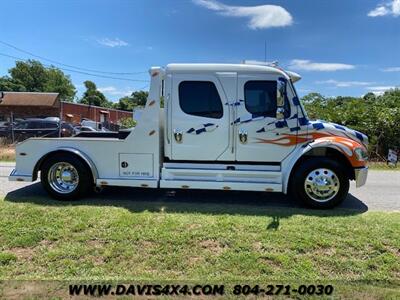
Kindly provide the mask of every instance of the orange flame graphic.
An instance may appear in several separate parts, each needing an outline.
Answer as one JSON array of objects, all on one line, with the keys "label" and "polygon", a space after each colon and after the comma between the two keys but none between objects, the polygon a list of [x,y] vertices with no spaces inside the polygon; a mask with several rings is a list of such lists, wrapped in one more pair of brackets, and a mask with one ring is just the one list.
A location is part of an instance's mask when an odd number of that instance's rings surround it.
[{"label": "orange flame graphic", "polygon": [[294,145],[303,143],[308,141],[317,139],[318,138],[331,136],[329,134],[321,133],[313,132],[315,133],[307,133],[295,135],[285,134],[280,137],[276,139],[269,140],[267,139],[257,138],[257,143],[264,143],[277,145],[282,146],[292,146]]}]

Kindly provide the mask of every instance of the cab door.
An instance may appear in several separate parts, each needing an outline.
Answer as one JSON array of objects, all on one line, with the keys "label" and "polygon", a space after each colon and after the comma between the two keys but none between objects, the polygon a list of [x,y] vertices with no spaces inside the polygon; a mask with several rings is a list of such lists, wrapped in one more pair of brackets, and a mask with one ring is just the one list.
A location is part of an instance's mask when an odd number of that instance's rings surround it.
[{"label": "cab door", "polygon": [[172,78],[171,125],[170,139],[172,146],[172,160],[196,161],[200,160],[207,161],[214,161],[222,159],[224,153],[228,152],[231,134],[230,119],[230,105],[225,105],[228,101],[221,83],[216,75],[174,74]]},{"label": "cab door", "polygon": [[238,101],[236,117],[234,122],[236,137],[236,161],[275,163],[279,163],[291,152],[295,149],[296,145],[297,123],[297,118],[291,111],[291,106],[289,101],[290,95],[285,100],[285,118],[281,120],[276,119],[277,105],[277,91],[278,75],[274,74],[238,74]]}]

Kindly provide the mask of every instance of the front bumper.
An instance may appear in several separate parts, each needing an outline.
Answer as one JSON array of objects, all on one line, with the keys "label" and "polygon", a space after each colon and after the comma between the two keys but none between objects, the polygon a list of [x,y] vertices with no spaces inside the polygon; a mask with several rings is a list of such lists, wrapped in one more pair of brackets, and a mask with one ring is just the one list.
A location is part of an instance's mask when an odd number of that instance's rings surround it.
[{"label": "front bumper", "polygon": [[355,171],[355,176],[356,186],[357,188],[362,186],[365,185],[367,179],[368,173],[368,167],[363,167],[361,168],[356,168]]},{"label": "front bumper", "polygon": [[16,169],[14,169],[11,173],[8,178],[9,181],[29,182],[33,182],[32,175],[20,174],[18,174]]}]

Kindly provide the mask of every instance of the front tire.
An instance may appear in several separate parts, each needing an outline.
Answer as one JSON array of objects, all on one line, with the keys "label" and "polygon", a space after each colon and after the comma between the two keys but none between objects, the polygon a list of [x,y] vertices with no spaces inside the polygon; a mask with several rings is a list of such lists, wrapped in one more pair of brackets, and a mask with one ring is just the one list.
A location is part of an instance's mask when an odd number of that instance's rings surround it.
[{"label": "front tire", "polygon": [[77,157],[73,155],[64,153],[62,154],[56,154],[45,160],[41,169],[41,181],[44,188],[50,196],[56,199],[66,201],[79,199],[87,194],[92,186],[92,178],[88,167]]},{"label": "front tire", "polygon": [[294,195],[306,205],[313,208],[326,209],[335,207],[344,201],[348,193],[349,187],[349,179],[342,166],[336,161],[327,157],[315,157],[313,158],[309,158],[302,162],[296,169],[292,175],[291,185],[290,187],[292,195]]}]

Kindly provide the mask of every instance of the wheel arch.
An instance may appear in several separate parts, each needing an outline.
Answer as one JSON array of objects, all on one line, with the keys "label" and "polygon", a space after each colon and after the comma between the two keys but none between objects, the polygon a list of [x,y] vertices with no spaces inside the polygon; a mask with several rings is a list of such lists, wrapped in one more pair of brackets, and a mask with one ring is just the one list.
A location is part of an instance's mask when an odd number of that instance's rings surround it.
[{"label": "wheel arch", "polygon": [[299,157],[291,163],[292,167],[290,168],[290,172],[288,178],[287,176],[286,183],[284,189],[286,192],[288,188],[296,170],[302,162],[313,157],[329,157],[334,159],[344,166],[344,170],[346,174],[350,180],[355,180],[355,171],[350,161],[346,156],[346,155],[337,149],[328,145],[327,146],[313,147],[308,145],[303,151]]},{"label": "wheel arch", "polygon": [[33,179],[36,180],[38,175],[38,171],[41,170],[44,161],[53,155],[61,153],[72,154],[80,159],[89,169],[91,173],[92,177],[93,183],[96,184],[96,180],[99,178],[97,169],[94,163],[93,162],[86,154],[79,150],[74,148],[65,147],[63,148],[59,148],[49,152],[42,156],[36,164],[33,171]]}]

